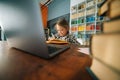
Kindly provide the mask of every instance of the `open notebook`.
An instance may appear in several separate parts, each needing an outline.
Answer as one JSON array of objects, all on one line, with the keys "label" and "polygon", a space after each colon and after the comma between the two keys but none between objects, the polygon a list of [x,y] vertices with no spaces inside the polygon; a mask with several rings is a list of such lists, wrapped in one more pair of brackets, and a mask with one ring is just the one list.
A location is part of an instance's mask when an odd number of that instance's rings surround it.
[{"label": "open notebook", "polygon": [[68,44],[69,42],[62,40],[54,39],[52,40],[46,41],[46,43],[53,44]]}]

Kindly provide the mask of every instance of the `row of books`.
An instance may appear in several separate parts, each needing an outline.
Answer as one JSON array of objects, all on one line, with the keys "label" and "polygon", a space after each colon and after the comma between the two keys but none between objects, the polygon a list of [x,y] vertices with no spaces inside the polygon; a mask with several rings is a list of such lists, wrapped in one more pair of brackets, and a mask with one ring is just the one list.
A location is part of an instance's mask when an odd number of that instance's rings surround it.
[{"label": "row of books", "polygon": [[[82,24],[86,22],[88,23],[91,22],[95,22],[95,17],[93,16],[89,16],[91,17],[86,17],[86,21],[85,22],[85,18],[81,18],[75,19],[71,21],[71,25],[78,24]],[[96,20],[96,22],[99,21],[100,22],[105,20],[105,17],[101,16],[98,16]]]},{"label": "row of books", "polygon": [[93,0],[89,2],[88,2],[86,6],[89,7],[95,5],[95,1]]},{"label": "row of books", "polygon": [[100,31],[101,29],[101,25],[99,24],[95,26],[93,23],[92,25],[83,26],[85,25],[77,26],[73,26],[71,27],[71,31],[75,32],[76,31],[94,31],[95,30]]},{"label": "row of books", "polygon": [[[93,0],[86,3],[87,4],[83,3],[78,5],[78,10],[80,10],[84,9],[88,7],[94,6],[96,4],[96,0]],[[71,9],[72,11],[73,12],[77,11],[77,6],[75,6]],[[98,3],[99,3],[103,1],[104,0],[98,0],[97,4]]]},{"label": "row of books", "polygon": [[84,1],[81,5],[80,3],[77,8],[77,5],[76,5],[71,8],[71,12],[73,13],[77,12],[77,9],[79,11],[84,9],[95,5],[97,3],[95,2],[100,3],[104,0],[92,0],[90,1],[85,4],[85,3]]},{"label": "row of books", "polygon": [[81,11],[83,12],[78,12],[77,17],[84,17],[85,15],[85,11]]},{"label": "row of books", "polygon": [[75,13],[71,15],[71,19],[75,19],[79,16],[77,15],[79,14]]},{"label": "row of books", "polygon": [[78,5],[78,10],[84,9],[85,7],[85,3],[83,4]]},{"label": "row of books", "polygon": [[91,16],[86,18],[86,22],[94,22],[95,20],[95,16]]},{"label": "row of books", "polygon": [[[85,15],[85,11],[80,11],[82,12],[75,13],[71,15],[71,19],[76,19],[78,17],[84,17]],[[95,8],[91,8],[93,9],[86,10],[86,14],[87,16],[93,14],[95,14]]]},{"label": "row of books", "polygon": [[92,66],[90,68],[86,68],[87,70],[93,78],[93,79],[97,80],[101,79],[99,80],[120,80],[120,65],[119,61],[120,55],[120,41],[119,43],[120,39],[120,8],[119,10],[120,4],[120,0],[106,0],[102,6],[101,6],[99,15],[104,15],[108,17],[109,17],[109,21],[106,21],[104,22],[102,27],[103,31],[101,34],[96,34],[91,37],[90,42],[90,48],[91,56],[93,61],[92,62]]},{"label": "row of books", "polygon": [[79,18],[78,20],[78,24],[84,23],[85,21],[85,19],[83,18]]},{"label": "row of books", "polygon": [[87,25],[86,28],[87,31],[94,30],[95,30],[96,27],[96,30],[101,30],[101,26],[102,25],[98,24],[96,26],[93,24],[91,25]]},{"label": "row of books", "polygon": [[78,31],[78,27],[77,26],[73,26],[70,28],[71,32],[77,32]]},{"label": "row of books", "polygon": [[96,9],[95,8],[91,8],[93,9],[90,9],[86,11],[86,15],[87,15],[95,14]]},{"label": "row of books", "polygon": [[73,6],[71,9],[72,14],[73,13],[77,12],[77,6]]}]

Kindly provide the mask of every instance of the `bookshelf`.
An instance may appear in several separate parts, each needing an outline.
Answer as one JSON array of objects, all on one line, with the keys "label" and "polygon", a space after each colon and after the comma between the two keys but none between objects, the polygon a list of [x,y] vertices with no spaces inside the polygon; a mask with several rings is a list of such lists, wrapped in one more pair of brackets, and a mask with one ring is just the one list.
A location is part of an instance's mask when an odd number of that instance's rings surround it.
[{"label": "bookshelf", "polygon": [[103,0],[71,0],[70,9],[70,33],[74,35],[75,35],[75,36],[79,42],[79,40],[80,40],[83,46],[84,45],[89,45],[89,40],[91,36],[91,35],[99,33],[101,33],[101,25],[104,20],[104,17],[102,16],[98,16],[99,8],[99,7],[102,3],[103,2],[105,1]]},{"label": "bookshelf", "polygon": [[2,40],[1,33],[2,35],[1,25],[0,27],[0,41]]},{"label": "bookshelf", "polygon": [[2,41],[6,40],[6,38],[1,26],[0,27],[0,41]]}]

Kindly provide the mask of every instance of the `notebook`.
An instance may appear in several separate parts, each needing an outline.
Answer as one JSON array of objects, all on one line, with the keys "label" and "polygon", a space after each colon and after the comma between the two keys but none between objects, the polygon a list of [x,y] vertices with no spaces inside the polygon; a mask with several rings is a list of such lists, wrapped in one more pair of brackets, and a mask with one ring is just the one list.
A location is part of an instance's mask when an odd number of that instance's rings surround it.
[{"label": "notebook", "polygon": [[47,42],[45,43],[54,44],[68,44],[70,43],[64,40],[54,39],[52,40],[45,41]]},{"label": "notebook", "polygon": [[47,59],[52,57],[70,48],[68,45],[51,45],[46,44],[44,31],[43,27],[42,20],[41,12],[38,0],[0,0],[0,24],[7,38],[8,45],[11,47],[13,47],[26,52],[29,54],[31,54],[39,56]]}]

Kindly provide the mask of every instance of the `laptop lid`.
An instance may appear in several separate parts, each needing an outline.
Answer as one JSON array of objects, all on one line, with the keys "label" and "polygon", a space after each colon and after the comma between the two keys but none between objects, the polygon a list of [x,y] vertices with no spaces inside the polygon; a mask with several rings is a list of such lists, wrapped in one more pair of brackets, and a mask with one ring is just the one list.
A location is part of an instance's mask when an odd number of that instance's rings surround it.
[{"label": "laptop lid", "polygon": [[46,47],[45,36],[42,21],[41,12],[39,4],[40,3],[36,0],[0,0],[0,24],[3,30],[4,31],[7,38],[8,45],[16,48],[30,53],[44,58],[48,58],[50,57],[47,46]]}]

